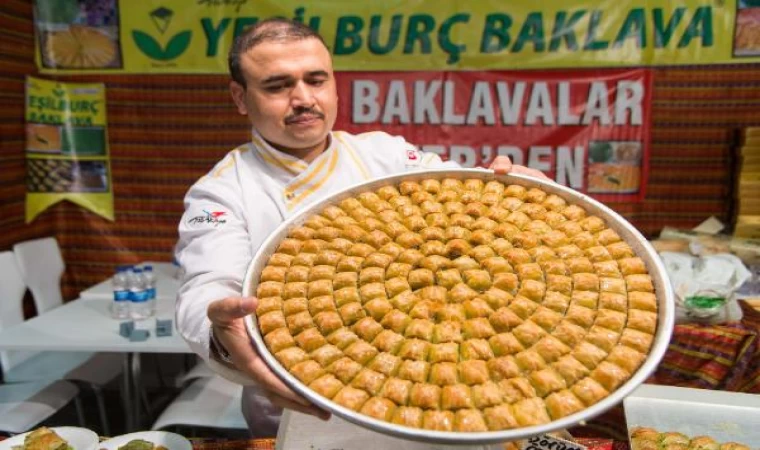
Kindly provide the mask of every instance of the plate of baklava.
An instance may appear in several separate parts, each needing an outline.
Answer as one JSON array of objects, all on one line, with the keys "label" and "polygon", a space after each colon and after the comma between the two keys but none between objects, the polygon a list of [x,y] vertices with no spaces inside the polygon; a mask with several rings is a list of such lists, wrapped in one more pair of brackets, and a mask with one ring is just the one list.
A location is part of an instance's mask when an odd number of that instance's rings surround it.
[{"label": "plate of baklava", "polygon": [[143,431],[117,436],[100,443],[99,450],[192,450],[192,445],[190,441],[178,434],[164,431]]},{"label": "plate of baklava", "polygon": [[26,433],[16,435],[0,442],[0,450],[96,450],[98,442],[98,437],[96,433],[88,429],[76,427],[67,427],[41,427]]},{"label": "plate of baklava", "polygon": [[679,432],[667,431],[660,431],[653,428],[645,427],[636,427],[631,432],[631,442],[630,446],[631,450],[751,450],[750,446],[736,442],[720,442],[710,436],[704,435],[700,435],[691,437]]},{"label": "plate of baklava", "polygon": [[483,444],[513,440],[568,427],[599,414],[619,402],[653,371],[666,349],[673,326],[673,295],[663,265],[644,237],[620,215],[590,197],[554,183],[520,175],[497,175],[484,169],[420,171],[387,177],[348,188],[304,209],[283,223],[261,246],[247,270],[243,294],[258,297],[257,311],[245,320],[252,342],[269,366],[286,384],[318,406],[361,426],[407,439],[450,444]]}]

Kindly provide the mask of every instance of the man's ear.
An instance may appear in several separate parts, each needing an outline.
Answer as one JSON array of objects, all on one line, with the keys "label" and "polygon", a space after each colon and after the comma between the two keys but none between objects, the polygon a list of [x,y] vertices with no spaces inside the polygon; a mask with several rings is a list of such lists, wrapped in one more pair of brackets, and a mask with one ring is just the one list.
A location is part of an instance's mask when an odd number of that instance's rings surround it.
[{"label": "man's ear", "polygon": [[241,85],[237,82],[233,80],[229,85],[230,89],[230,93],[240,115],[248,115],[245,99],[246,89]]}]

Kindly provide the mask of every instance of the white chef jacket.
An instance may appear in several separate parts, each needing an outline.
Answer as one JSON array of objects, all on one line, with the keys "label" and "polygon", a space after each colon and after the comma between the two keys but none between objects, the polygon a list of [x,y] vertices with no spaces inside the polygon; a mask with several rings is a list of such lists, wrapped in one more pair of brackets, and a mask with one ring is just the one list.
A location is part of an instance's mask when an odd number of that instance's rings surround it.
[{"label": "white chef jacket", "polygon": [[179,226],[179,239],[176,256],[185,273],[176,304],[176,322],[179,331],[195,353],[203,357],[213,370],[228,379],[244,385],[243,411],[252,433],[259,436],[275,436],[281,410],[271,404],[250,378],[221,364],[210,357],[209,342],[210,322],[207,316],[208,305],[213,301],[242,294],[242,282],[247,269],[260,244],[285,220],[303,208],[339,190],[363,181],[416,169],[458,167],[455,162],[443,162],[437,154],[422,152],[402,138],[382,132],[370,132],[357,135],[336,131],[329,133],[329,147],[310,164],[274,149],[254,129],[251,142],[228,153],[214,168],[191,187],[184,200],[185,211]]}]

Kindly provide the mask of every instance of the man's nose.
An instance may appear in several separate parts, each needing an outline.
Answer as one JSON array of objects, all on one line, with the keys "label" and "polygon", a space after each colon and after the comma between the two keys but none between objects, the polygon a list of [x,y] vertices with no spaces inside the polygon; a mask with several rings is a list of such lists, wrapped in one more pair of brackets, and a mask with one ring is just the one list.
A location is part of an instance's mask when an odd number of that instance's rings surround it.
[{"label": "man's nose", "polygon": [[302,81],[297,82],[292,91],[291,98],[293,106],[312,106],[314,101],[313,93],[309,85]]}]

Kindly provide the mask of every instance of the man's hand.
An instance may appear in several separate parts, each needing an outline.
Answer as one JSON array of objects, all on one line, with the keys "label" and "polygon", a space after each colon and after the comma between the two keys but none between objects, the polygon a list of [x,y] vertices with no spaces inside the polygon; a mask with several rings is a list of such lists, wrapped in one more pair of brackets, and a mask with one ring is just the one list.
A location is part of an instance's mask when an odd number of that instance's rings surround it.
[{"label": "man's hand", "polygon": [[291,390],[271,371],[252,345],[244,323],[244,317],[255,312],[257,304],[257,299],[253,297],[230,297],[210,303],[207,313],[212,324],[214,336],[229,353],[236,369],[258,382],[263,388],[268,398],[274,405],[319,417],[324,420],[331,418],[329,413],[318,408]]},{"label": "man's hand", "polygon": [[519,165],[513,165],[508,156],[497,156],[493,161],[489,167],[489,169],[493,170],[496,174],[501,175],[512,173],[527,175],[532,177],[547,180],[551,180],[544,173],[538,170]]}]

